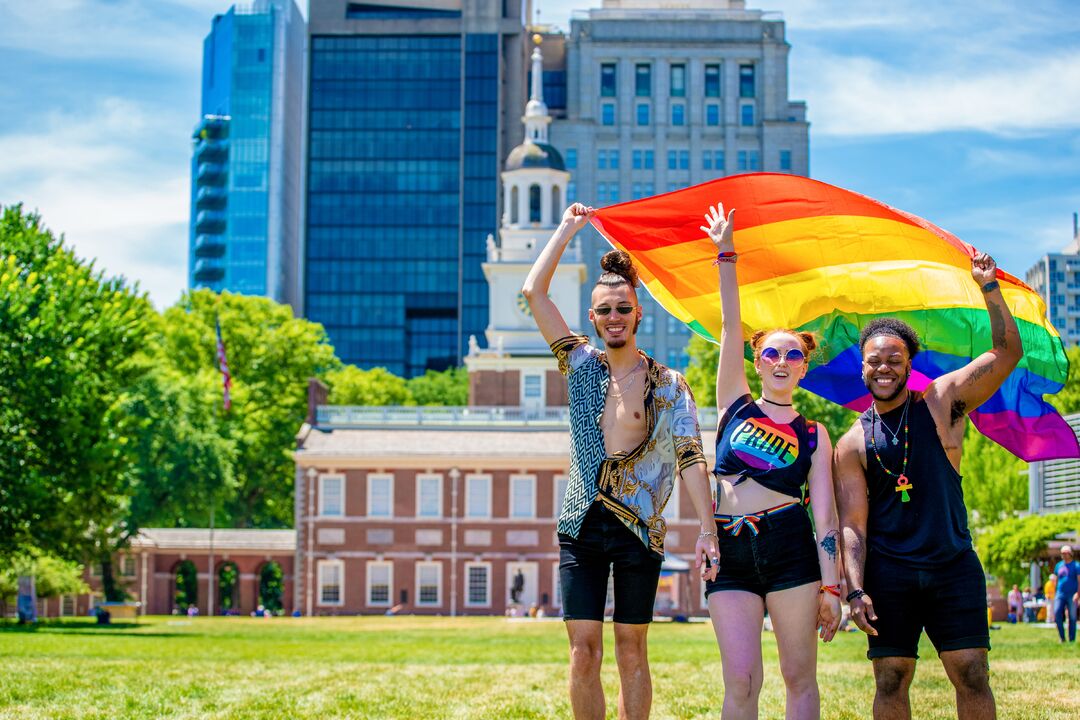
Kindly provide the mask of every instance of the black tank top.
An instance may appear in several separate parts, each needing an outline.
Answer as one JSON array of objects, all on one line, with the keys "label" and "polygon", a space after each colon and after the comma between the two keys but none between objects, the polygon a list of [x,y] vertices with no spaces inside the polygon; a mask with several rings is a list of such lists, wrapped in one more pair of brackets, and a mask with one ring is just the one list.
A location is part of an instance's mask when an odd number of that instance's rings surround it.
[{"label": "black tank top", "polygon": [[769,489],[801,500],[810,470],[813,453],[817,446],[817,425],[799,415],[790,423],[781,423],[771,420],[753,400],[752,395],[746,394],[729,406],[718,424],[715,476],[739,475],[736,486],[749,477]]},{"label": "black tank top", "polygon": [[[867,528],[867,541],[872,551],[917,567],[933,567],[947,563],[972,547],[960,476],[953,467],[940,442],[934,420],[924,398],[911,396],[908,417],[910,456],[904,470],[904,404],[880,416],[869,409],[860,416],[865,440],[869,505]],[[903,471],[907,483],[896,477]],[[884,472],[882,463],[892,474]],[[898,443],[893,444],[894,431]]]}]

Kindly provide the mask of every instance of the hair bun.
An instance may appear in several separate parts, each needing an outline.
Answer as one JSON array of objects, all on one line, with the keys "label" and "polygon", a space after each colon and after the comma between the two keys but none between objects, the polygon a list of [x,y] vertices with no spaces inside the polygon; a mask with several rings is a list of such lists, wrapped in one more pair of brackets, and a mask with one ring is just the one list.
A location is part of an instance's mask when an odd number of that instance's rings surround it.
[{"label": "hair bun", "polygon": [[609,273],[617,275],[625,279],[631,286],[635,288],[639,286],[638,274],[636,269],[629,254],[622,250],[611,250],[604,255],[600,261],[601,268],[605,273]]}]

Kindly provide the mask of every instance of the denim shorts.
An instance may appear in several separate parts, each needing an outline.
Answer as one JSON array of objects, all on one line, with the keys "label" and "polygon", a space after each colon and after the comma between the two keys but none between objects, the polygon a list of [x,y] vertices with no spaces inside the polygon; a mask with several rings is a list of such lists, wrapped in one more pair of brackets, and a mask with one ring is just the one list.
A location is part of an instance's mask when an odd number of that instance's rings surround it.
[{"label": "denim shorts", "polygon": [[877,619],[871,623],[878,632],[878,636],[868,636],[869,643],[868,658],[887,657],[918,658],[919,639],[924,629],[938,653],[954,650],[990,647],[987,614],[985,574],[975,550],[969,549],[947,564],[931,568],[920,568],[870,551],[865,566],[863,590],[870,596]]},{"label": "denim shorts", "polygon": [[[717,530],[720,555],[719,570],[715,579],[706,583],[706,597],[717,591],[747,591],[763,597],[770,593],[821,581],[820,564],[811,523],[806,509],[800,504],[795,503],[778,511],[765,513],[759,520],[751,520],[752,516],[717,516]],[[739,517],[748,518],[739,523]]]},{"label": "denim shorts", "polygon": [[613,513],[599,501],[590,506],[577,539],[560,533],[560,579],[564,620],[592,620],[603,621],[608,589],[608,578],[613,575],[614,623],[645,624],[651,622],[662,561],[661,557],[653,552]]}]

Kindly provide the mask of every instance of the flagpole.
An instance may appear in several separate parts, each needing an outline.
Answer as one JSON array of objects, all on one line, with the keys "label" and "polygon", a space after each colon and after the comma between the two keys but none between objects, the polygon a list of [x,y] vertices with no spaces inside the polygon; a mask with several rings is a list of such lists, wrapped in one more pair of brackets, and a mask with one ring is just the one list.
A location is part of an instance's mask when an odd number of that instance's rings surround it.
[{"label": "flagpole", "polygon": [[213,493],[211,493],[211,499],[209,537],[209,567],[208,590],[208,616],[214,616],[215,602],[215,591],[214,580],[215,576],[214,567],[214,521],[215,505],[213,497]]}]

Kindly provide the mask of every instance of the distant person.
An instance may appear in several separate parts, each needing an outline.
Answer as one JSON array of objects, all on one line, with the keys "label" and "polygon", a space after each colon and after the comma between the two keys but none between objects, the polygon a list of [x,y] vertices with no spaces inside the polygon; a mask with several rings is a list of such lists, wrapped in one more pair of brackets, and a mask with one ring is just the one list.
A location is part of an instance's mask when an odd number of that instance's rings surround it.
[{"label": "distant person", "polygon": [[1023,602],[1022,594],[1018,587],[1015,583],[1007,595],[1007,599],[1009,614],[1009,621],[1013,623],[1017,623],[1022,621]]},{"label": "distant person", "polygon": [[570,472],[558,525],[562,606],[570,647],[570,697],[575,718],[604,718],[606,704],[600,671],[603,655],[603,624],[609,576],[613,583],[615,652],[620,678],[619,716],[628,719],[649,717],[653,688],[647,654],[647,640],[664,552],[666,524],[662,514],[679,477],[697,513],[701,531],[695,546],[695,564],[718,556],[712,502],[693,396],[683,376],[637,349],[636,333],[643,313],[639,300],[637,271],[627,253],[613,250],[601,258],[602,272],[591,292],[588,317],[604,349],[594,346],[588,337],[573,334],[548,292],[563,252],[573,236],[586,225],[595,211],[577,202],[564,211],[561,222],[532,267],[522,289],[538,327],[556,357],[560,371],[567,376],[570,418]]},{"label": "distant person", "polygon": [[1057,581],[1054,608],[1054,617],[1061,642],[1065,642],[1065,621],[1068,620],[1068,640],[1071,644],[1076,638],[1078,586],[1080,586],[1080,561],[1074,560],[1071,546],[1066,545],[1061,548],[1062,560],[1057,563],[1055,570]]},{"label": "distant person", "polygon": [[[971,274],[984,299],[988,316],[972,315],[978,327],[989,327],[988,349],[969,363],[935,379],[920,393],[907,388],[920,341],[914,329],[896,318],[874,318],[863,328],[859,340],[863,380],[871,396],[870,406],[837,444],[835,478],[847,577],[852,589],[847,595],[855,622],[867,635],[876,684],[874,718],[911,718],[909,690],[914,677],[920,637],[925,629],[955,690],[959,718],[993,719],[997,714],[988,671],[989,631],[985,620],[985,573],[972,545],[959,469],[968,414],[987,401],[999,389],[1024,355],[1020,334],[996,280],[997,266],[991,256],[981,253],[971,258]],[[898,298],[910,293],[917,305],[916,288],[894,288]]]},{"label": "distant person", "polygon": [[1057,582],[1057,574],[1050,572],[1044,586],[1045,604],[1043,618],[1044,622],[1053,622],[1054,610],[1054,605]]}]

